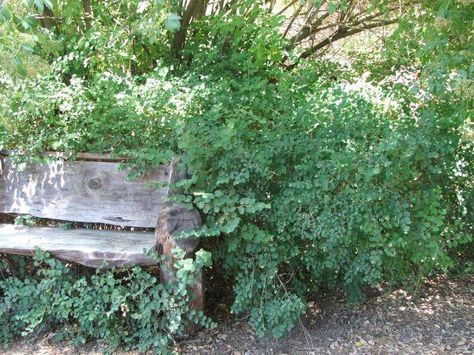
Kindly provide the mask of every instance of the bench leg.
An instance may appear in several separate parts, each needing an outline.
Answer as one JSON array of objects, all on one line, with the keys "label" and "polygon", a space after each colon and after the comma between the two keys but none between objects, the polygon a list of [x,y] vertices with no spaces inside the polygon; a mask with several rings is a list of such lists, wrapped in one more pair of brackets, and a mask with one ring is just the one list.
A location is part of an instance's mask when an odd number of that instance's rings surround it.
[{"label": "bench leg", "polygon": [[[185,258],[194,258],[198,243],[198,239],[182,238],[175,240],[172,236],[182,232],[199,228],[202,222],[198,212],[195,210],[190,210],[177,204],[170,203],[166,203],[160,211],[155,233],[157,246],[160,255],[167,256],[166,266],[160,268],[161,278],[162,283],[166,284],[174,282],[172,273],[169,271],[174,269],[174,265],[176,261],[173,257],[172,251],[175,247],[179,247],[186,252]],[[204,311],[204,295],[202,281],[202,273],[200,272],[197,276],[194,284],[192,288],[193,299],[189,308],[199,311]],[[191,327],[186,330],[188,332],[195,330],[195,327]]]}]

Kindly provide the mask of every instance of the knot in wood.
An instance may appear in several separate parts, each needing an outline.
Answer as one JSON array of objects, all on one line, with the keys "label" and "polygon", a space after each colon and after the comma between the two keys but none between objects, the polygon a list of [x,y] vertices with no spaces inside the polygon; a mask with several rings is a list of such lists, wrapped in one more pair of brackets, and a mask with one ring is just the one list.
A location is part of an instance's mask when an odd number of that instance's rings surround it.
[{"label": "knot in wood", "polygon": [[92,178],[87,181],[87,186],[92,190],[97,190],[101,188],[102,186],[102,182],[100,178]]}]

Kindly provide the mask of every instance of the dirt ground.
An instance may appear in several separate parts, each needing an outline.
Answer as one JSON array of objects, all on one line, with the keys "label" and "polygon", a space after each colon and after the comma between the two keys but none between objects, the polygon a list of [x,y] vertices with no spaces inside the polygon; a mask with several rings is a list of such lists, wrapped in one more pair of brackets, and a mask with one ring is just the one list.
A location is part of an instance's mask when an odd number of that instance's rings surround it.
[{"label": "dirt ground", "polygon": [[[175,343],[175,350],[182,354],[231,354],[235,355],[254,354],[422,354],[474,354],[474,276],[466,279],[454,279],[442,278],[428,282],[422,286],[416,297],[410,295],[402,289],[393,292],[371,297],[367,302],[353,306],[347,306],[339,295],[320,296],[320,301],[311,303],[310,310],[296,329],[285,338],[277,340],[257,339],[245,319],[232,317],[228,312],[228,304],[219,304],[215,307],[214,316],[219,325],[216,329],[201,331],[191,338]],[[100,344],[91,344],[82,348],[75,348],[67,344],[58,345],[45,338],[32,344],[24,342],[16,344],[5,353],[12,354],[100,354]]]}]

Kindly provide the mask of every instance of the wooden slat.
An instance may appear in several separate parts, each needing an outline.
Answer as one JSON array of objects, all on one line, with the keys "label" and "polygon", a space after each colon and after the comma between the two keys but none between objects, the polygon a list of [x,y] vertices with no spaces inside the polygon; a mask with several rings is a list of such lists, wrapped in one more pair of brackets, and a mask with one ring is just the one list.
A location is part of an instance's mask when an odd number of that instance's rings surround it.
[{"label": "wooden slat", "polygon": [[[75,160],[90,161],[120,162],[127,161],[127,158],[123,157],[115,156],[109,153],[101,154],[97,153],[79,152],[74,154]],[[38,153],[38,156],[45,157],[60,159],[68,159],[72,156],[61,152],[55,152],[49,151],[47,152]],[[6,156],[15,155],[28,155],[21,151],[9,150],[0,150],[0,155]]]},{"label": "wooden slat", "polygon": [[96,268],[101,267],[121,267],[129,265],[157,265],[156,261],[143,253],[155,247],[155,238],[154,233],[90,230],[86,229],[64,230],[59,228],[41,227],[26,227],[7,224],[0,224],[0,252],[23,255],[31,255],[36,247],[49,252],[56,257],[68,261]]},{"label": "wooden slat", "polygon": [[0,213],[9,213],[28,214],[36,217],[77,222],[102,223],[125,226],[144,227],[155,227],[158,214],[166,193],[165,189],[150,188],[150,183],[169,180],[169,165],[164,165],[155,169],[139,179],[131,181],[127,180],[128,170],[118,170],[119,164],[108,162],[74,161],[55,160],[43,163],[28,163],[24,166],[17,166],[9,157],[2,157],[0,161]]}]

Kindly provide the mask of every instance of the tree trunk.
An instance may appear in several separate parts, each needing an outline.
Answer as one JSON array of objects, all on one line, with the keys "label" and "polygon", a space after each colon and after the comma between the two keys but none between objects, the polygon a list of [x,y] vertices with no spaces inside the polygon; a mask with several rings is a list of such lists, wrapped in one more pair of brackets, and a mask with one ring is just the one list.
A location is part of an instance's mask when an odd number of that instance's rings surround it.
[{"label": "tree trunk", "polygon": [[180,53],[184,46],[186,39],[187,30],[192,20],[197,20],[202,17],[205,13],[209,2],[209,0],[190,0],[182,16],[181,21],[181,27],[176,33],[174,37],[172,48],[174,55],[179,58],[180,57]]},{"label": "tree trunk", "polygon": [[86,29],[87,30],[89,30],[91,27],[92,13],[91,4],[91,0],[82,0],[83,7],[84,13],[84,18]]}]

